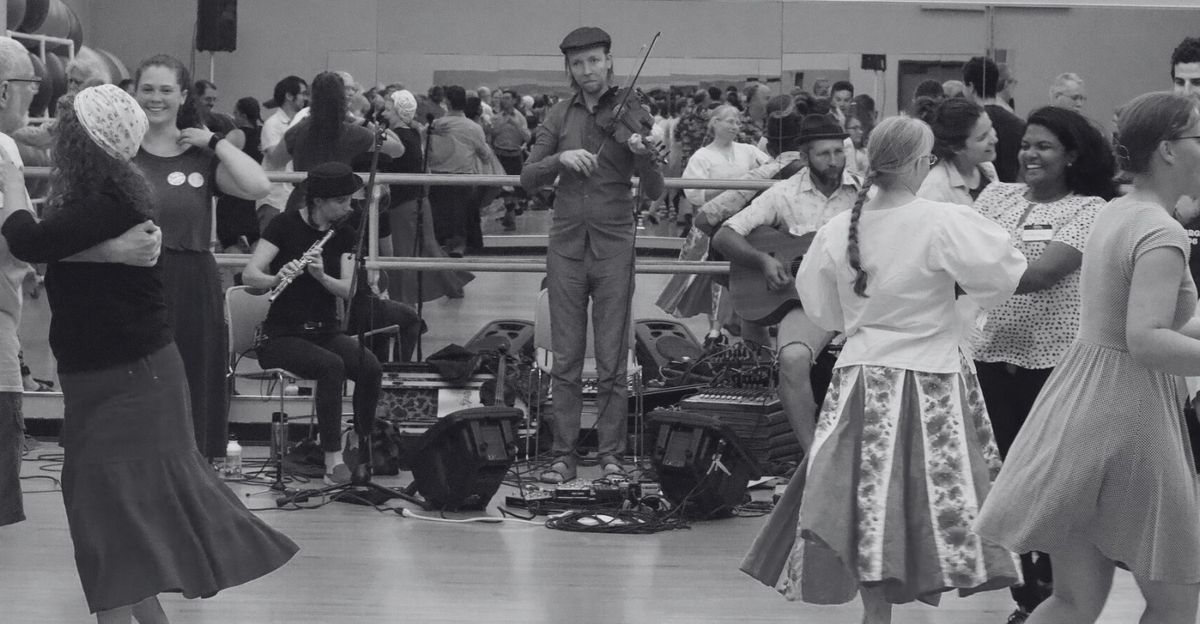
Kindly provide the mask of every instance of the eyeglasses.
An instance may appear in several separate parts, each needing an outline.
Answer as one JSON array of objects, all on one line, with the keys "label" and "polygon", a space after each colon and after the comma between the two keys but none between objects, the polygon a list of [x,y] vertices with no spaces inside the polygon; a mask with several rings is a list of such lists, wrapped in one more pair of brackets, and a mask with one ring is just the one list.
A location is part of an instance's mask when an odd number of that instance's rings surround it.
[{"label": "eyeglasses", "polygon": [[9,83],[23,83],[28,84],[30,89],[34,90],[36,95],[37,90],[42,88],[42,78],[5,78],[4,82]]},{"label": "eyeglasses", "polygon": [[1170,141],[1175,141],[1191,139],[1200,139],[1200,135],[1191,135],[1187,136],[1184,136],[1167,139]]}]

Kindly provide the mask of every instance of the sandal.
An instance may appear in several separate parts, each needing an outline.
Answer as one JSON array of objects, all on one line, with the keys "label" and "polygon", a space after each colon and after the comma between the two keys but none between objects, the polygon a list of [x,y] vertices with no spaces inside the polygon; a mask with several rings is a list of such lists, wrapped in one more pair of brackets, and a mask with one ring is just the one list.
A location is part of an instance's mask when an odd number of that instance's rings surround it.
[{"label": "sandal", "polygon": [[628,476],[619,461],[612,457],[606,457],[600,461],[602,475],[605,477],[626,477]]},{"label": "sandal", "polygon": [[544,483],[555,484],[571,481],[576,478],[576,470],[563,461],[554,461],[550,467],[539,475],[539,480]]}]

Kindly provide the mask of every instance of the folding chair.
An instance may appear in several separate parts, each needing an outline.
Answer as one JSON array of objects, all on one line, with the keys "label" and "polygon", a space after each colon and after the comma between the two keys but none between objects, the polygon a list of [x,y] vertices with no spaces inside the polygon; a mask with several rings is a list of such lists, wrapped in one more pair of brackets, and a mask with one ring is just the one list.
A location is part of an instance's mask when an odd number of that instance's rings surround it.
[{"label": "folding chair", "polygon": [[[275,479],[270,489],[285,490],[283,479],[283,459],[288,441],[288,419],[285,409],[285,389],[289,384],[313,383],[282,368],[263,368],[258,363],[257,349],[262,324],[271,305],[265,292],[260,294],[247,286],[234,286],[226,290],[224,306],[230,348],[227,375],[231,382],[236,379],[245,379],[272,382],[277,389],[279,402],[278,421],[272,421],[270,452],[272,461],[276,463]],[[257,369],[239,373],[238,367],[244,360],[254,363]],[[315,402],[312,408],[315,415]]]}]

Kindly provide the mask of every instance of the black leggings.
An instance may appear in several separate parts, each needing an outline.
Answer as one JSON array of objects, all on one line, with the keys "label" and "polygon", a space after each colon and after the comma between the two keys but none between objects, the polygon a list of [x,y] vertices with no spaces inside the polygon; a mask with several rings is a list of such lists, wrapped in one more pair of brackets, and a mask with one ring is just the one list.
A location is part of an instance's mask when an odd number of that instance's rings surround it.
[{"label": "black leggings", "polygon": [[360,349],[358,341],[352,337],[340,333],[294,335],[269,338],[258,350],[260,364],[267,368],[282,368],[302,378],[316,380],[315,405],[322,451],[333,452],[341,450],[341,402],[343,384],[348,379],[355,382],[353,397],[354,422],[356,431],[363,435],[372,431],[381,385],[381,369],[378,359],[368,350]]},{"label": "black leggings", "polygon": [[[1045,383],[1054,369],[1028,369],[1005,363],[988,363],[976,361],[976,368],[978,377],[1001,456],[1005,457]],[[1052,573],[1050,557],[1043,553],[1024,553],[1020,555],[1025,584],[1010,588],[1013,598],[1025,611],[1030,612],[1049,595],[1052,582]]]}]

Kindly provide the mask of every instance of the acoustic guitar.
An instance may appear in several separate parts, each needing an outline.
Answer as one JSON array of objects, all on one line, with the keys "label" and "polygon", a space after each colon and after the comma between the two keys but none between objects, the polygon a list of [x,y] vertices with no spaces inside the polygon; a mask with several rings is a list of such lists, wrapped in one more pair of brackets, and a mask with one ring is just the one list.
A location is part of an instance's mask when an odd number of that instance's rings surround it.
[{"label": "acoustic guitar", "polygon": [[[775,325],[793,308],[799,306],[800,300],[793,283],[780,289],[771,289],[758,265],[744,265],[732,261],[729,279],[729,288],[734,309],[744,319],[763,325]],[[799,269],[800,263],[815,236],[815,232],[799,236],[767,226],[761,226],[750,232],[746,239],[753,247],[776,258],[795,275]]]}]

